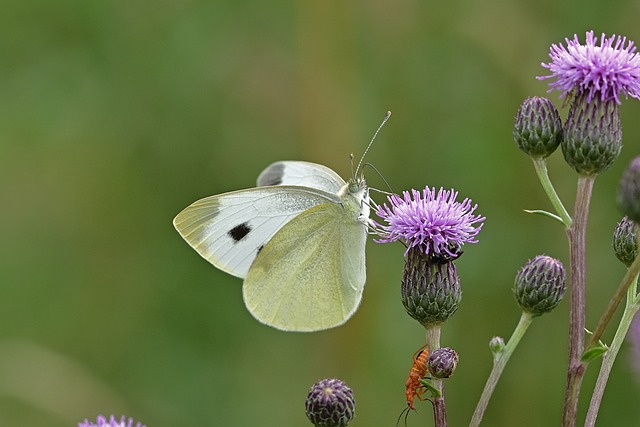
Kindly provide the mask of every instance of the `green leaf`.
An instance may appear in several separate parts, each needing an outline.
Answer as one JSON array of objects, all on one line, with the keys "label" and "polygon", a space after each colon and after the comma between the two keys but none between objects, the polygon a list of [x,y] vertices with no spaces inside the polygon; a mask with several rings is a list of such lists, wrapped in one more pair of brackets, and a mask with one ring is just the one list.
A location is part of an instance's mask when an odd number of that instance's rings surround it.
[{"label": "green leaf", "polygon": [[544,215],[549,217],[558,221],[562,224],[565,225],[565,224],[561,217],[552,213],[542,210],[525,210],[527,209],[523,210],[528,213]]},{"label": "green leaf", "polygon": [[423,386],[429,390],[433,398],[438,398],[442,396],[439,390],[426,378],[423,378],[419,380],[422,386]]},{"label": "green leaf", "polygon": [[582,356],[581,359],[582,362],[589,363],[594,360],[600,357],[610,349],[604,344],[601,341],[600,344],[594,347],[592,347],[585,351]]}]

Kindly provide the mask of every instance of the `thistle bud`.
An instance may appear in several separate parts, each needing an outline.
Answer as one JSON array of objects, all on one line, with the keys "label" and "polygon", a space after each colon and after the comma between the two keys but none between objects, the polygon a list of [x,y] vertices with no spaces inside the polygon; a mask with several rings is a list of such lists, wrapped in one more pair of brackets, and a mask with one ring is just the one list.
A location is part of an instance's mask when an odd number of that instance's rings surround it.
[{"label": "thistle bud", "polygon": [[640,155],[631,162],[623,174],[620,183],[617,198],[618,207],[628,218],[636,223],[640,223]]},{"label": "thistle bud", "polygon": [[567,163],[582,175],[593,175],[603,172],[611,166],[618,156],[622,147],[622,134],[618,104],[615,99],[602,100],[598,97],[588,100],[588,92],[579,92],[573,100],[564,129],[564,137],[561,145],[564,157]]},{"label": "thistle bud", "polygon": [[430,354],[427,364],[429,371],[434,378],[449,378],[456,369],[459,358],[457,352],[450,348],[446,347],[437,349]]},{"label": "thistle bud", "polygon": [[451,262],[447,263],[434,262],[417,247],[409,250],[406,257],[404,273],[401,285],[401,292],[402,302],[407,313],[416,320],[426,327],[438,325],[444,322],[456,311],[461,300],[461,288],[455,265]]},{"label": "thistle bud", "polygon": [[517,272],[513,292],[518,303],[523,310],[537,316],[552,310],[560,303],[564,294],[566,285],[565,278],[565,271],[563,265],[559,260],[544,255],[540,255],[529,261]]},{"label": "thistle bud", "polygon": [[499,336],[495,336],[490,340],[489,344],[489,348],[493,354],[498,354],[505,350],[505,343],[503,338]]},{"label": "thistle bud", "polygon": [[531,157],[536,158],[546,158],[556,150],[562,139],[562,123],[558,111],[549,99],[537,97],[532,97],[525,100],[518,110],[515,120],[513,134],[515,142],[519,148]]},{"label": "thistle bud", "polygon": [[345,383],[338,379],[323,379],[312,386],[307,396],[305,405],[307,418],[317,427],[340,427],[347,426],[355,416],[355,401],[353,391]]},{"label": "thistle bud", "polygon": [[625,216],[620,221],[615,228],[612,245],[617,258],[628,267],[632,264],[638,254],[637,241],[637,224]]}]

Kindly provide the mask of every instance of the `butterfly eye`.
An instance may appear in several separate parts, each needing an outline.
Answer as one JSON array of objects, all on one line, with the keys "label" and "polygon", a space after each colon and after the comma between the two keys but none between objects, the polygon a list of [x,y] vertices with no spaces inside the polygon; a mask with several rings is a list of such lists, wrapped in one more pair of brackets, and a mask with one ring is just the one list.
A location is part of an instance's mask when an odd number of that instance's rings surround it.
[{"label": "butterfly eye", "polygon": [[357,193],[366,188],[366,183],[364,179],[365,178],[353,178],[349,181],[348,185],[348,189],[350,194],[354,194]]}]

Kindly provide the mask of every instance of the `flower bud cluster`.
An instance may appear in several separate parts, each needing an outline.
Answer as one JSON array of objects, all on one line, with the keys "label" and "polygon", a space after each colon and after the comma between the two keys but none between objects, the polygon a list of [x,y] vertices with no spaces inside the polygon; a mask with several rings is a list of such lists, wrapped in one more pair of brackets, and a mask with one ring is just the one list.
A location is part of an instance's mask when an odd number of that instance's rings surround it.
[{"label": "flower bud cluster", "polygon": [[622,146],[622,135],[618,105],[614,99],[604,101],[599,98],[588,100],[588,93],[578,93],[574,98],[566,121],[563,126],[558,112],[549,99],[536,97],[529,98],[523,102],[516,116],[513,133],[514,139],[519,148],[533,158],[545,158],[554,152],[560,144],[565,161],[581,175],[594,175],[605,171],[611,166],[620,153]]}]

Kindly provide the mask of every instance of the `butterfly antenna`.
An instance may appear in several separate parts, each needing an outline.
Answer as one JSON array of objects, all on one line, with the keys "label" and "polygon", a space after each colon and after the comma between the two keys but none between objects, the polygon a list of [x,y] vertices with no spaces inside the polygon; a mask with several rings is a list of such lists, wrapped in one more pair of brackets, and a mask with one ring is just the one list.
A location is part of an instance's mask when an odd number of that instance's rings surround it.
[{"label": "butterfly antenna", "polygon": [[[389,191],[390,192],[386,194],[393,194],[393,190],[388,182],[383,175],[373,164],[369,163],[364,163],[363,168],[368,166],[370,167],[376,172],[386,185],[388,187]],[[383,191],[375,189],[378,191],[383,192]]]},{"label": "butterfly antenna", "polygon": [[353,166],[354,166],[354,154],[352,153],[350,154],[351,172],[351,176],[354,177],[355,177]]},{"label": "butterfly antenna", "polygon": [[382,122],[373,136],[370,142],[366,148],[359,162],[355,172],[354,177],[360,170],[360,168],[365,157],[375,139],[382,128],[391,116],[391,112],[389,111],[388,111],[385,116]]}]

